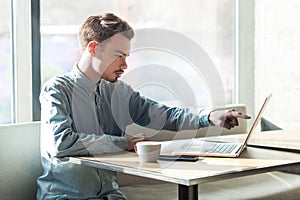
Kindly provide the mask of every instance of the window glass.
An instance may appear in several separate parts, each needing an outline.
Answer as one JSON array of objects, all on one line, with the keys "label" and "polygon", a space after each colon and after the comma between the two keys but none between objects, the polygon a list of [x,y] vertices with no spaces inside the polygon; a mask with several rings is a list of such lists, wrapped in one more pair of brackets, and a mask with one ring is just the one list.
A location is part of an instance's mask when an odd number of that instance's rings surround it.
[{"label": "window glass", "polygon": [[[213,63],[223,84],[226,97],[226,103],[232,103],[234,76],[233,34],[234,10],[234,0],[190,0],[186,1],[178,0],[152,0],[151,2],[144,0],[133,0],[129,1],[119,0],[88,0],[77,0],[76,2],[69,0],[57,0],[47,1],[45,0],[41,2],[41,9],[42,55],[41,59],[42,65],[42,84],[54,75],[68,71],[72,68],[75,61],[79,59],[79,54],[77,38],[78,27],[89,15],[98,14],[105,12],[112,12],[129,22],[135,30],[140,30],[146,28],[153,28],[174,31],[193,41],[199,47],[205,51]],[[207,84],[201,73],[196,76],[197,72],[190,61],[171,51],[160,51],[153,49],[141,51],[133,51],[128,59],[129,67],[128,72],[124,75],[123,80],[127,82],[143,94],[161,102],[171,105],[182,105],[182,98],[188,99],[185,106],[197,106],[201,107],[210,105],[209,98],[210,95]],[[195,100],[189,102],[190,96],[187,94],[191,94]],[[196,52],[189,52],[192,53],[197,56]],[[187,91],[187,93],[182,93],[182,91]]]},{"label": "window glass", "polygon": [[256,1],[256,13],[255,54],[255,82],[256,108],[258,109],[263,98],[270,93],[273,93],[272,98],[264,116],[268,120],[277,126],[283,129],[300,129],[300,109],[299,105],[300,99],[300,51],[300,24],[297,22],[300,17],[300,2],[296,0],[285,1],[281,0],[278,1],[266,0],[264,1]]},{"label": "window glass", "polygon": [[11,96],[12,92],[12,73],[11,54],[10,29],[10,25],[11,21],[10,14],[11,16],[10,7],[10,0],[0,0],[0,6],[1,10],[0,15],[1,20],[0,21],[0,42],[1,46],[0,51],[0,78],[1,82],[0,87],[0,123],[11,123],[11,106],[12,100]]}]

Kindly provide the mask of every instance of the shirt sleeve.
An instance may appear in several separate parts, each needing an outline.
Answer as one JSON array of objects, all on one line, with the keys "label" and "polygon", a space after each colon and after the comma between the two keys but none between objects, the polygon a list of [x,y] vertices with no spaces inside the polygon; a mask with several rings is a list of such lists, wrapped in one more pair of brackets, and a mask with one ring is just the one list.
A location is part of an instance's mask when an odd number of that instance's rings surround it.
[{"label": "shirt sleeve", "polygon": [[62,157],[67,156],[90,155],[109,153],[112,153],[122,151],[127,147],[127,141],[125,137],[122,137],[110,135],[100,135],[77,132],[73,126],[72,114],[70,104],[70,100],[67,95],[68,91],[63,87],[53,85],[49,87],[45,87],[40,96],[41,107],[42,111],[41,130],[42,131],[41,138],[41,150],[49,157]]},{"label": "shirt sleeve", "polygon": [[211,126],[209,121],[208,116],[211,111],[210,109],[202,109],[198,115],[190,112],[186,109],[175,107],[169,107],[161,104],[157,102],[142,96],[137,92],[133,92],[130,101],[130,113],[132,118],[134,122],[142,126],[158,130],[170,130],[174,131],[189,130],[193,130],[198,129],[204,127]]}]

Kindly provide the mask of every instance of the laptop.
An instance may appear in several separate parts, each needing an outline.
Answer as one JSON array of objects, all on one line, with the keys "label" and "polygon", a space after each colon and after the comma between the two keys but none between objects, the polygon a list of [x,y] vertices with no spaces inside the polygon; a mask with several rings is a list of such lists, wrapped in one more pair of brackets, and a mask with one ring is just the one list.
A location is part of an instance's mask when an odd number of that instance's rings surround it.
[{"label": "laptop", "polygon": [[174,156],[175,155],[182,155],[195,156],[222,157],[239,157],[239,156],[243,151],[245,149],[250,138],[258,124],[266,107],[269,102],[272,95],[271,93],[269,96],[265,98],[264,102],[259,111],[254,121],[248,134],[244,141],[245,142],[225,142],[219,141],[199,140],[195,140],[191,143],[185,145],[187,146],[181,146],[180,150],[173,151]]}]

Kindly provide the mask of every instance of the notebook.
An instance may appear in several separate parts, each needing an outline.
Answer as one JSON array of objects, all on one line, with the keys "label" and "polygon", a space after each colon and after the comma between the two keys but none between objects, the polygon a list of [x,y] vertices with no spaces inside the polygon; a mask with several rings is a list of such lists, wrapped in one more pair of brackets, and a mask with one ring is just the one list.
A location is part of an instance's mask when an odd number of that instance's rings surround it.
[{"label": "notebook", "polygon": [[198,140],[194,140],[193,144],[189,144],[186,147],[182,146],[181,147],[182,150],[177,150],[173,151],[173,154],[178,155],[202,156],[215,157],[239,157],[239,156],[246,147],[250,137],[253,133],[259,122],[266,107],[269,102],[272,95],[271,93],[269,96],[265,98],[264,102],[261,107],[252,125],[250,130],[247,135],[247,136],[243,142],[224,142],[218,141]]}]

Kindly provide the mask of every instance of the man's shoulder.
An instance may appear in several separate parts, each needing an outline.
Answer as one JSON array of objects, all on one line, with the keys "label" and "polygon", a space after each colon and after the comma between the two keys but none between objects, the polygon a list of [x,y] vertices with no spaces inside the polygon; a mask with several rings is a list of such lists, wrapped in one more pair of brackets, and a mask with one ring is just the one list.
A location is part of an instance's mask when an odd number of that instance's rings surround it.
[{"label": "man's shoulder", "polygon": [[57,75],[51,78],[44,84],[44,88],[49,88],[66,87],[74,83],[74,79],[72,75],[69,74],[71,73],[67,73],[62,75]]}]

